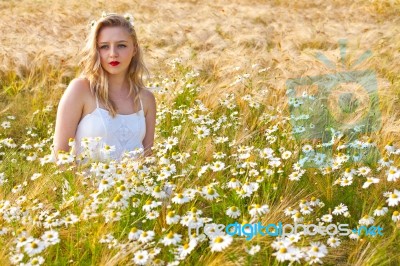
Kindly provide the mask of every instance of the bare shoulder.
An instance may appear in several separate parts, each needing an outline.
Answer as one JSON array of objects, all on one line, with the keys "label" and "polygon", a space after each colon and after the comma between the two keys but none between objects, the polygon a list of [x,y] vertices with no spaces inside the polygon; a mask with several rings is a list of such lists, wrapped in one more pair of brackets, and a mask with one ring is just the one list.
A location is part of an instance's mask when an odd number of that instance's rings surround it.
[{"label": "bare shoulder", "polygon": [[74,78],[70,83],[67,89],[68,93],[73,94],[80,97],[87,95],[89,92],[90,94],[90,84],[88,80],[84,78]]},{"label": "bare shoulder", "polygon": [[142,89],[141,93],[140,94],[142,98],[144,107],[145,111],[146,109],[145,113],[146,113],[150,110],[155,110],[156,108],[156,102],[154,94],[148,89]]}]

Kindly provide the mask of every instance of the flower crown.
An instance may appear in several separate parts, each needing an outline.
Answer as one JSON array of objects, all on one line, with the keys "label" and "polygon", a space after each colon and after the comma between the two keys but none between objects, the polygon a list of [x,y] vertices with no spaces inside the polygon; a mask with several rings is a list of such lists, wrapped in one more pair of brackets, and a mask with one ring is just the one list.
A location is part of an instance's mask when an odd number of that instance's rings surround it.
[{"label": "flower crown", "polygon": [[[127,13],[122,16],[130,23],[133,28],[134,26],[134,18],[132,14]],[[108,16],[115,15],[119,15],[116,13],[107,13],[104,11],[103,10],[101,17],[102,18],[104,18]],[[94,19],[91,23],[91,27],[93,27],[95,25],[97,21],[95,20]]]}]

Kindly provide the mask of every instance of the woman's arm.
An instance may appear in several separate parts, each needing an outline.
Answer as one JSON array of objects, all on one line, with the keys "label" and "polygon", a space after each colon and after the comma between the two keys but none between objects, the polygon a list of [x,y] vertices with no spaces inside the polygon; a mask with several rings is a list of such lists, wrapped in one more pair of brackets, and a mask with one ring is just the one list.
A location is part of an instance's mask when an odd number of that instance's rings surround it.
[{"label": "woman's arm", "polygon": [[83,111],[85,90],[84,88],[88,86],[87,80],[82,79],[73,79],[65,91],[60,101],[58,106],[55,130],[54,139],[54,155],[57,156],[57,153],[61,150],[68,152],[69,148],[68,143],[70,138],[75,138],[76,129],[81,117]]},{"label": "woman's arm", "polygon": [[144,148],[144,155],[147,156],[151,156],[152,154],[152,149],[154,142],[155,129],[156,121],[156,103],[155,98],[152,92],[146,89],[147,90],[143,90],[144,106],[145,111],[146,129],[146,134],[144,138],[142,143]]}]

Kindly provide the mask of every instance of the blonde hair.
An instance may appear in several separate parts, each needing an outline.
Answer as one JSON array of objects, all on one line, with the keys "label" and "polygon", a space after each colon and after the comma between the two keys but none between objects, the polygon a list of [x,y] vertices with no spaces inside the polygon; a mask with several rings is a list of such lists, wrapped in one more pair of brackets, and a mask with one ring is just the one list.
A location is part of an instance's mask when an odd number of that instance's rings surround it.
[{"label": "blonde hair", "polygon": [[109,91],[108,75],[101,65],[100,60],[100,55],[98,51],[99,47],[97,41],[100,30],[106,27],[121,27],[127,30],[127,31],[132,38],[134,46],[136,47],[136,53],[132,59],[128,70],[129,92],[129,96],[133,93],[135,94],[134,101],[136,102],[139,96],[140,91],[145,88],[143,80],[144,73],[148,74],[148,71],[144,64],[142,56],[142,52],[138,44],[137,36],[134,28],[130,22],[125,17],[115,14],[110,14],[103,17],[93,24],[90,32],[87,38],[85,47],[82,51],[81,61],[78,63],[81,68],[81,76],[89,80],[91,90],[114,118],[117,113],[115,103],[109,98],[108,89]]}]

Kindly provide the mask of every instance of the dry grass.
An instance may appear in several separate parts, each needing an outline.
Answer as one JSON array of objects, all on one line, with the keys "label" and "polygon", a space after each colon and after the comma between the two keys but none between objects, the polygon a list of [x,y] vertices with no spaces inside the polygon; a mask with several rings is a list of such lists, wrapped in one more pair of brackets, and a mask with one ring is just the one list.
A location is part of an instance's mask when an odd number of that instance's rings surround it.
[{"label": "dry grass", "polygon": [[[286,0],[254,1],[139,1],[123,0],[109,1],[11,0],[0,2],[0,26],[2,30],[0,44],[0,113],[17,113],[28,114],[35,109],[23,102],[27,99],[55,105],[70,79],[76,76],[77,55],[83,44],[90,21],[99,17],[102,11],[123,13],[128,12],[135,16],[137,33],[150,71],[156,75],[167,76],[163,71],[167,62],[176,57],[181,57],[186,64],[200,71],[206,81],[204,85],[208,91],[199,96],[210,109],[218,105],[216,98],[223,92],[235,92],[228,84],[255,62],[269,69],[264,79],[258,80],[253,89],[268,89],[270,93],[262,100],[263,104],[274,106],[286,106],[286,82],[288,78],[319,75],[346,70],[369,48],[374,56],[351,70],[371,69],[377,73],[382,121],[382,129],[374,134],[379,135],[378,144],[383,145],[390,141],[400,145],[400,114],[397,108],[400,104],[400,16],[400,1],[357,0],[351,3],[342,0],[320,1],[292,1]],[[373,254],[373,248],[360,245],[355,251],[365,250],[354,255],[353,262],[358,265],[366,263]],[[338,39],[348,39],[347,56],[344,67],[340,64]],[[331,70],[313,56],[320,51],[335,63],[336,70]],[[227,265],[226,258],[221,255],[204,259],[209,265]],[[102,261],[106,265],[123,261],[123,257],[106,254]],[[19,96],[12,101],[2,95],[16,95],[20,90],[28,96]],[[15,79],[25,81],[18,84],[9,85],[7,81]],[[238,136],[246,137],[247,132],[238,132]],[[241,70],[234,70],[235,66],[242,66]],[[253,129],[256,121],[249,121]],[[208,149],[206,153],[212,152],[211,144]],[[275,210],[284,208],[283,203]],[[238,247],[232,246],[232,253]],[[33,194],[41,192],[36,189]]]}]

